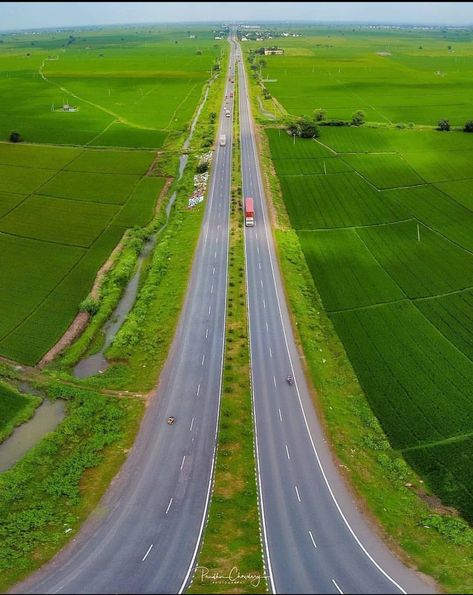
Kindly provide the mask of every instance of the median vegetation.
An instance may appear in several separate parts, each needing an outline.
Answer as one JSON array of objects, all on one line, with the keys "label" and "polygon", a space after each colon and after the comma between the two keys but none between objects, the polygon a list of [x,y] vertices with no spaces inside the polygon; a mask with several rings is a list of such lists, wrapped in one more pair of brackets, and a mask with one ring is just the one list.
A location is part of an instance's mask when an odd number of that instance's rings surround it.
[{"label": "median vegetation", "polygon": [[223,389],[220,417],[219,440],[215,473],[215,481],[208,523],[190,593],[261,593],[266,592],[259,531],[259,524],[255,468],[248,332],[247,322],[245,264],[243,230],[238,113],[235,109],[230,232],[226,334]]}]

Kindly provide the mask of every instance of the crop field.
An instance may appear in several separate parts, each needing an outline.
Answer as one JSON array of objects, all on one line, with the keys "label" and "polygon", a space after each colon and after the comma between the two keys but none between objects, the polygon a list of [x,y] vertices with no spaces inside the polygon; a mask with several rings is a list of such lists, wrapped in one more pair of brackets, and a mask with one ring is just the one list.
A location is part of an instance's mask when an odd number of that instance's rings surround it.
[{"label": "crop field", "polygon": [[[442,31],[400,30],[394,31],[370,30],[366,27],[292,27],[302,33],[301,37],[278,38],[273,41],[285,50],[285,55],[264,56],[266,64],[262,69],[262,76],[269,91],[289,113],[311,115],[315,109],[325,109],[329,118],[349,120],[355,111],[364,110],[368,121],[383,123],[409,123],[435,125],[441,119],[449,119],[452,124],[461,125],[473,116],[473,75],[471,69],[473,35],[471,31],[458,34]],[[245,48],[261,48],[262,42],[247,42]]]},{"label": "crop field", "polygon": [[[35,364],[63,333],[77,312],[79,302],[87,295],[97,271],[118,242],[127,228],[147,224],[152,217],[156,200],[164,184],[164,178],[145,176],[156,155],[153,151],[142,152],[69,149],[33,146],[0,145],[0,160],[11,165],[1,165],[8,174],[12,170],[16,175],[6,175],[2,180],[5,190],[0,193],[0,247],[2,255],[0,266],[0,300],[2,315],[0,322],[0,355],[29,364]],[[21,184],[17,183],[16,170],[21,170]],[[44,167],[28,167],[27,163]]]},{"label": "crop field", "polygon": [[[431,130],[358,127],[321,127],[318,141],[291,138],[286,132],[267,129],[270,146],[289,218],[298,235],[309,268],[325,306],[343,343],[369,401],[394,448],[399,450],[447,505],[457,507],[468,520],[473,523],[473,485],[471,477],[473,462],[473,179],[473,136],[457,131],[444,133]],[[338,173],[319,167],[324,162],[345,162],[352,170]],[[314,143],[331,152],[322,155],[313,147]]]},{"label": "crop field", "polygon": [[[226,41],[215,41],[211,32],[204,27],[195,26],[194,39],[183,28],[150,26],[145,27],[99,28],[0,35],[0,92],[2,99],[0,122],[0,305],[0,356],[31,365],[36,364],[64,333],[78,311],[80,302],[88,295],[98,270],[129,228],[145,226],[150,222],[166,180],[154,174],[152,165],[162,157],[157,150],[186,130],[206,82],[226,47]],[[22,143],[6,143],[12,130],[21,133]],[[72,106],[72,111],[63,110],[64,105]]]},{"label": "crop field", "polygon": [[[224,48],[225,41],[215,41],[209,31],[199,28],[195,39],[191,38],[186,30],[150,26],[113,30],[86,30],[32,34],[2,34],[0,54],[0,92],[2,99],[2,112],[0,116],[0,139],[5,141],[12,130],[20,132],[25,141],[42,143],[157,148],[162,146],[170,132],[185,130],[213,66]],[[78,110],[68,112],[61,109],[65,103]]]}]

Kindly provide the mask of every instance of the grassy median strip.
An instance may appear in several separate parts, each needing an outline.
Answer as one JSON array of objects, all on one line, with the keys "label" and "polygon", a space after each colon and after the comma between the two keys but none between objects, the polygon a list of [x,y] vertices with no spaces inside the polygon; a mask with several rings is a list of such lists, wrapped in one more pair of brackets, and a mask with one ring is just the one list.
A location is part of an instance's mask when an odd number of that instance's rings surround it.
[{"label": "grassy median strip", "polygon": [[266,589],[261,551],[255,468],[249,353],[249,343],[247,321],[245,267],[241,188],[240,153],[237,109],[235,112],[230,233],[226,334],[223,388],[220,418],[219,438],[214,487],[208,522],[196,572],[189,593],[264,593]]}]

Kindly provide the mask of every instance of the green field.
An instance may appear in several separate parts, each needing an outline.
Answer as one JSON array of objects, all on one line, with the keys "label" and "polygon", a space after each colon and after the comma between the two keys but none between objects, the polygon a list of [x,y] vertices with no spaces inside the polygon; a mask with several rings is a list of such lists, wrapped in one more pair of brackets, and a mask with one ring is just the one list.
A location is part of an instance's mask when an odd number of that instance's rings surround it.
[{"label": "green field", "polygon": [[[325,109],[328,118],[349,119],[356,110],[364,110],[368,121],[383,123],[409,123],[435,125],[441,119],[449,119],[452,124],[461,125],[473,116],[473,79],[471,69],[473,35],[470,29],[457,33],[446,32],[440,29],[428,31],[418,29],[374,30],[363,27],[312,27],[301,25],[291,27],[303,36],[272,39],[272,43],[284,48],[285,55],[264,56],[266,64],[262,69],[262,76],[269,91],[289,113],[311,115],[315,109]],[[256,49],[266,44],[260,42],[247,42],[243,47]]]},{"label": "green field", "polygon": [[[164,178],[145,176],[155,158],[155,152],[69,149],[35,146],[0,145],[0,159],[9,165],[0,166],[13,174],[1,179],[6,188],[0,195],[0,244],[3,256],[0,266],[0,302],[3,316],[0,321],[0,355],[33,365],[62,335],[78,310],[78,304],[87,295],[98,269],[129,227],[146,225],[152,218],[157,198],[164,185]],[[47,169],[28,167],[28,163],[44,165]],[[16,171],[21,170],[21,184],[17,184]]]},{"label": "green field", "polygon": [[[359,127],[321,127],[319,140],[293,139],[282,130],[267,129],[272,156],[289,218],[298,235],[312,277],[370,403],[393,447],[399,451],[447,505],[455,507],[473,523],[472,443],[473,429],[473,193],[473,136],[457,131],[445,133],[431,130]],[[338,173],[323,163],[338,161],[352,168]],[[296,114],[304,109],[300,102]],[[276,97],[284,104],[284,96]]]},{"label": "green field", "polygon": [[[154,174],[151,166],[163,156],[157,152],[169,138],[175,139],[186,130],[212,68],[226,46],[226,41],[216,42],[208,29],[197,26],[194,39],[184,30],[168,26],[84,30],[1,35],[0,56],[2,111],[0,118],[0,247],[3,257],[0,261],[0,355],[25,364],[36,364],[63,334],[77,313],[80,303],[87,295],[98,271],[128,228],[147,226],[154,214],[157,200],[167,180]],[[16,144],[6,142],[12,129],[21,133],[24,143]],[[69,112],[61,110],[66,102],[78,110]]]},{"label": "green field", "polygon": [[[18,130],[26,141],[43,143],[158,148],[162,146],[169,132],[185,130],[215,60],[219,57],[226,41],[216,42],[208,29],[200,28],[195,39],[191,39],[187,31],[170,27],[151,26],[65,32],[43,32],[39,34],[3,34],[0,52],[0,93],[2,97],[2,112],[0,116],[0,139],[7,140],[10,130]],[[61,106],[66,103],[77,108],[76,112],[63,112]]]}]

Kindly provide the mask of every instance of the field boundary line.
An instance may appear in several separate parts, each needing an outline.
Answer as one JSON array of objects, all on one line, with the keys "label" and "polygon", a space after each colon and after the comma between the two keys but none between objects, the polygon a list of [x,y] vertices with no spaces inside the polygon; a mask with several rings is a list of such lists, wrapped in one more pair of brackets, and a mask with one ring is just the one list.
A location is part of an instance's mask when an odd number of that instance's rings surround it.
[{"label": "field boundary line", "polygon": [[326,310],[329,315],[336,314],[334,315],[365,310],[373,309],[399,303],[409,302],[412,300],[408,297],[405,298],[402,298],[395,300],[383,302],[378,302],[374,304],[370,304],[348,308],[344,308],[336,310],[332,310],[326,309]]},{"label": "field boundary line", "polygon": [[414,298],[410,298],[414,303],[416,302],[432,300],[432,299],[436,299],[444,297],[447,297],[451,295],[454,295],[473,290],[473,286],[469,286],[458,290],[454,290],[440,294],[434,294],[429,296]]},{"label": "field boundary line", "polygon": [[[39,184],[37,188],[33,191],[27,194],[22,201],[12,207],[8,212],[3,214],[0,218],[0,221],[16,209],[21,206],[25,201],[31,197],[36,194],[40,194],[38,191],[46,184],[55,179],[59,173],[65,171],[65,168],[69,165],[83,153],[83,148],[80,153],[76,156],[72,158],[60,168],[56,170],[50,170],[47,168],[37,168],[40,169],[44,169],[48,171],[54,171],[54,174],[49,178],[43,182]],[[26,236],[18,236],[21,237],[28,237]],[[11,235],[16,235],[14,234],[8,234]],[[33,237],[29,239],[34,239]]]},{"label": "field boundary line", "polygon": [[[176,108],[170,118],[166,126],[166,127],[162,129],[168,132],[168,133],[171,132],[170,127],[173,121],[176,114],[181,107],[187,100],[192,92],[198,84],[199,83],[195,83],[183,99]],[[204,81],[202,86],[201,95],[202,97],[202,92],[207,84],[208,83],[207,79],[206,81]]]},{"label": "field boundary line", "polygon": [[340,155],[338,152],[328,145],[322,142],[321,142],[318,138],[314,141],[324,147],[333,153],[334,153],[335,156],[339,156]]},{"label": "field boundary line", "polygon": [[436,441],[421,443],[416,445],[405,447],[406,448],[397,449],[398,452],[403,453],[438,446],[440,445],[454,443],[463,441],[473,437],[473,431],[464,434],[456,435],[443,439]]},{"label": "field boundary line", "polygon": [[328,232],[335,231],[352,230],[368,228],[373,228],[383,226],[389,226],[396,225],[400,223],[405,223],[411,221],[416,221],[416,217],[410,217],[410,218],[389,222],[385,222],[361,225],[342,227],[320,228],[293,228],[296,233],[301,232]]},{"label": "field boundary line", "polygon": [[112,119],[112,121],[100,132],[94,137],[85,144],[84,147],[92,146],[91,145],[91,144],[106,132],[113,124],[117,122],[117,120],[116,119]]},{"label": "field boundary line", "polygon": [[406,293],[399,284],[385,268],[380,262],[378,259],[369,248],[366,243],[360,235],[357,230],[356,228],[354,231],[356,235],[371,255],[378,265],[388,276],[393,282],[395,286],[397,286],[401,293],[406,296],[406,299],[409,299]]}]

